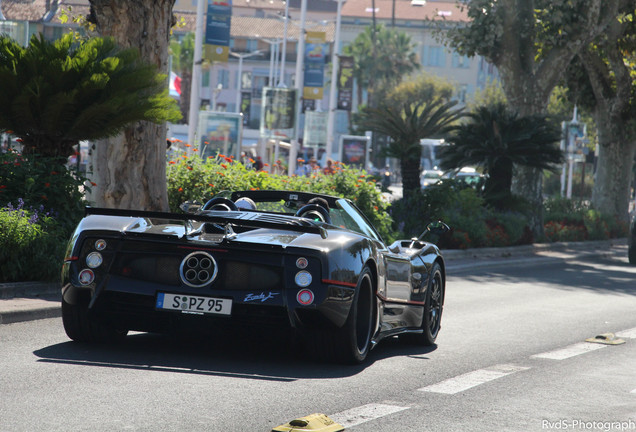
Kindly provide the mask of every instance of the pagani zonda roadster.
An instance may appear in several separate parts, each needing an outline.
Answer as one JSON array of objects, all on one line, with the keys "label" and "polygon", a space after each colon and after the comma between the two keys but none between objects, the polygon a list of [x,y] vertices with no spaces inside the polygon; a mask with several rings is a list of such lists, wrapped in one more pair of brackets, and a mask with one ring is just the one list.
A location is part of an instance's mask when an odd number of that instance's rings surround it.
[{"label": "pagani zonda roadster", "polygon": [[[350,200],[310,193],[281,191],[241,191],[214,198],[194,211],[185,214],[88,208],[69,243],[62,274],[62,302],[63,322],[67,335],[76,342],[109,341],[124,337],[128,331],[167,332],[185,321],[196,321],[196,326],[215,329],[215,325],[277,326],[296,329],[313,354],[327,361],[358,363],[364,361],[371,347],[385,337],[396,335],[427,345],[433,344],[440,330],[445,291],[445,263],[437,247],[420,239],[397,241],[389,246],[385,245],[376,230]],[[449,228],[438,221],[428,226],[428,233],[440,234]]]}]

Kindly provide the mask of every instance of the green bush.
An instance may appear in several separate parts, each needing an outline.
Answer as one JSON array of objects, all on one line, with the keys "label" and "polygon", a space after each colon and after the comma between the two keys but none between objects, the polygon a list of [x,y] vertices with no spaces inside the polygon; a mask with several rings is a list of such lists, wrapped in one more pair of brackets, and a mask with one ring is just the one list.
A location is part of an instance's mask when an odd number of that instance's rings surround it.
[{"label": "green bush", "polygon": [[617,220],[613,217],[591,208],[591,204],[587,201],[557,197],[548,199],[545,203],[544,230],[548,241],[568,241],[601,240],[628,236],[629,228],[628,224]]},{"label": "green bush", "polygon": [[0,155],[0,207],[6,207],[8,203],[17,203],[20,198],[23,202],[23,209],[42,209],[56,218],[61,225],[70,233],[82,217],[86,203],[82,189],[85,188],[84,179],[67,170],[65,166],[61,164],[59,159],[40,157],[32,155],[27,158],[13,152]]},{"label": "green bush", "polygon": [[18,200],[17,208],[10,204],[4,208],[0,209],[0,259],[0,282],[31,281],[53,281],[59,279],[60,272],[68,239],[65,229],[58,224],[55,219],[41,211],[29,211],[24,209],[24,204],[23,200]]},{"label": "green bush", "polygon": [[222,191],[249,190],[292,190],[322,193],[351,199],[375,227],[383,238],[389,242],[393,240],[392,221],[388,213],[388,205],[384,200],[374,181],[364,171],[353,169],[338,163],[333,174],[325,175],[318,171],[310,176],[291,176],[270,174],[264,171],[256,171],[246,168],[243,164],[223,155],[203,159],[195,153],[192,157],[184,154],[177,159],[169,161],[167,170],[169,207],[173,211],[178,211],[180,205],[187,200],[203,203]]}]

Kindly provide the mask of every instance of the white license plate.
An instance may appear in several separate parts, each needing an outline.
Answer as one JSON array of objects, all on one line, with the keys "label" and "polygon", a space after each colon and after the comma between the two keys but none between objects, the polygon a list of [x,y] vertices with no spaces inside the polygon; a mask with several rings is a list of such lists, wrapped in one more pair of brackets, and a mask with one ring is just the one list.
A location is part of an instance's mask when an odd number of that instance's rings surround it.
[{"label": "white license plate", "polygon": [[232,300],[208,297],[197,296],[177,294],[159,293],[157,297],[156,308],[166,310],[177,310],[183,313],[198,314],[210,314],[231,315]]}]

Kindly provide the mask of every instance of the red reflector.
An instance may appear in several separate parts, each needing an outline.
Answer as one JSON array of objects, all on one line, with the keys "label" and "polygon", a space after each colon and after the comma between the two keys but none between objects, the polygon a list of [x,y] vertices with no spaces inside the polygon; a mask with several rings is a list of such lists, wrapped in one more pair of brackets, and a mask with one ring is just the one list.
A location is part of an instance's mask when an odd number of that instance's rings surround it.
[{"label": "red reflector", "polygon": [[63,260],[66,262],[76,261],[79,260],[79,257],[75,256],[70,256],[72,257],[67,257]]}]

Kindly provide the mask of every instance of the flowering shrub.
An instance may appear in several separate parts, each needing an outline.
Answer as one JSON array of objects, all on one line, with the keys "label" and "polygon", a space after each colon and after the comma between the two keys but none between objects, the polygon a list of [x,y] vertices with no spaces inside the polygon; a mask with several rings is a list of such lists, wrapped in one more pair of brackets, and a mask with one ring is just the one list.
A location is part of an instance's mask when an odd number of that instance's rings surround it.
[{"label": "flowering shrub", "polygon": [[602,240],[628,236],[629,228],[627,223],[619,221],[614,218],[599,211],[590,208],[590,203],[586,201],[574,200],[558,197],[547,200],[545,204],[544,230],[548,241],[567,241]]},{"label": "flowering shrub", "polygon": [[5,154],[0,154],[0,207],[5,207],[9,202],[17,203],[20,198],[24,203],[24,208],[42,208],[58,219],[59,223],[65,227],[70,232],[82,217],[85,204],[84,196],[81,188],[85,187],[83,178],[78,177],[69,171],[60,163],[59,159],[39,157],[34,155],[28,159],[12,151]]},{"label": "flowering shrub", "polygon": [[25,210],[23,199],[18,199],[15,207],[10,203],[4,208],[0,208],[0,263],[0,282],[54,280],[58,278],[65,251],[67,236],[65,231],[49,213],[45,213],[43,207],[36,210]]},{"label": "flowering shrub", "polygon": [[569,224],[553,221],[551,221],[544,225],[544,230],[546,238],[549,242],[583,241],[587,239],[587,233],[585,227],[586,226]]},{"label": "flowering shrub", "polygon": [[392,220],[388,213],[388,204],[382,200],[380,191],[376,188],[375,183],[364,171],[349,168],[337,163],[333,174],[326,175],[318,170],[308,176],[292,176],[273,174],[263,171],[254,171],[232,158],[222,154],[204,159],[199,156],[197,151],[191,156],[184,154],[169,161],[167,169],[169,206],[172,211],[178,211],[180,204],[186,201],[195,201],[203,203],[222,191],[249,190],[293,190],[327,194],[351,199],[366,216],[386,241],[391,241],[394,237],[391,230]]}]

